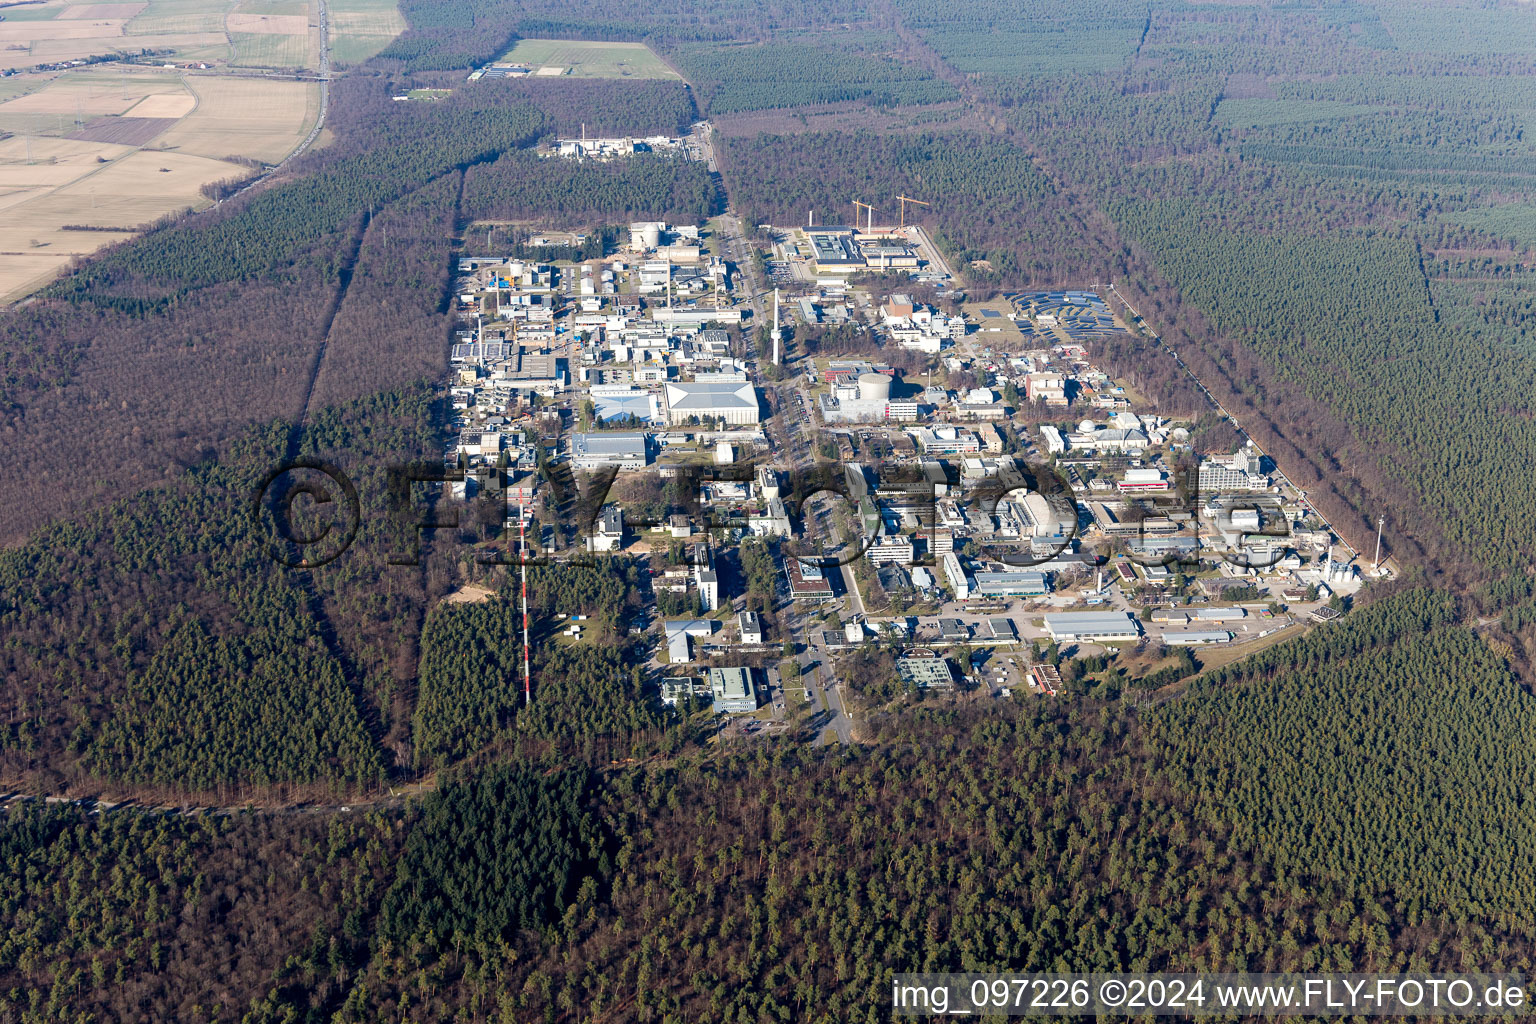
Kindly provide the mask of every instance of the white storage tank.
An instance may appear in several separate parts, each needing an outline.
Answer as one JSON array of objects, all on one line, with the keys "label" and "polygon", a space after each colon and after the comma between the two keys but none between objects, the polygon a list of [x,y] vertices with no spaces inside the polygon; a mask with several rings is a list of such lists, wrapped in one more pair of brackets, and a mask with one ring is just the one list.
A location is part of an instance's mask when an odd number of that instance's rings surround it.
[{"label": "white storage tank", "polygon": [[890,397],[891,378],[883,374],[871,372],[867,372],[859,375],[858,380],[860,398],[867,401],[879,400],[888,401]]}]

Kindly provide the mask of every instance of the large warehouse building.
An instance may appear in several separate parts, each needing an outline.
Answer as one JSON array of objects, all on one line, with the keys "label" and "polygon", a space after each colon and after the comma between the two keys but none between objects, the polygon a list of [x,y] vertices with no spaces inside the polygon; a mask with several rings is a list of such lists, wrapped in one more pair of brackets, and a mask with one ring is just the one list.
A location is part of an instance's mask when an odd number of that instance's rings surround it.
[{"label": "large warehouse building", "polygon": [[572,438],[572,463],[577,469],[592,470],[608,466],[615,466],[620,470],[638,470],[644,468],[649,462],[647,436],[644,432],[613,432],[609,433],[577,433]]},{"label": "large warehouse building", "polygon": [[1099,641],[1117,641],[1134,640],[1139,636],[1140,626],[1130,614],[1118,612],[1053,613],[1044,617],[1045,628],[1054,642]]},{"label": "large warehouse building", "polygon": [[1039,572],[1022,571],[1018,572],[978,572],[974,574],[974,593],[981,597],[1030,597],[1048,594],[1050,590],[1046,575]]},{"label": "large warehouse building", "polygon": [[668,423],[674,425],[686,423],[691,417],[719,419],[730,425],[752,425],[761,422],[757,391],[751,383],[743,380],[711,380],[691,383],[670,383],[665,386]]}]

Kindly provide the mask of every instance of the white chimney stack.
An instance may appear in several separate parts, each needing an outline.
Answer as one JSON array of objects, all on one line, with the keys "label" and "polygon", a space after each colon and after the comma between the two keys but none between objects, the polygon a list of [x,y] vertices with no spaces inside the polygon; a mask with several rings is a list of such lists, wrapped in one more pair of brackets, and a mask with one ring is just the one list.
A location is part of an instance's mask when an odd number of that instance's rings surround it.
[{"label": "white chimney stack", "polygon": [[773,325],[771,336],[774,348],[772,363],[779,365],[781,361],[781,350],[782,334],[779,321],[779,289],[775,287],[774,296]]}]

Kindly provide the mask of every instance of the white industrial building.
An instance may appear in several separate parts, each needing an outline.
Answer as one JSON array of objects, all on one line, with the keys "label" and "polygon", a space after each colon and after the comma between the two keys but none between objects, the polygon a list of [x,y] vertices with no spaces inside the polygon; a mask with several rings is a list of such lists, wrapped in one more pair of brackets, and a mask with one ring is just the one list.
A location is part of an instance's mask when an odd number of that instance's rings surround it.
[{"label": "white industrial building", "polygon": [[1068,442],[1071,447],[1086,448],[1101,452],[1135,452],[1142,451],[1150,444],[1147,435],[1138,430],[1130,430],[1115,428],[1099,429],[1097,424],[1090,420],[1084,420],[1080,425],[1079,430],[1069,436]]},{"label": "white industrial building", "polygon": [[692,658],[690,639],[712,636],[716,623],[707,619],[691,619],[687,620],[664,620],[663,631],[667,643],[670,663],[677,664],[690,662]]},{"label": "white industrial building", "polygon": [[868,422],[888,420],[909,421],[918,419],[919,409],[917,401],[892,401],[891,396],[892,377],[875,371],[858,374],[855,383],[835,385],[832,394],[821,395],[818,402],[824,422]]},{"label": "white industrial building", "polygon": [[970,598],[972,584],[971,579],[965,571],[958,557],[952,551],[944,555],[941,561],[942,567],[946,578],[956,599],[963,600]]},{"label": "white industrial building", "polygon": [[1170,488],[1170,482],[1161,470],[1154,468],[1134,468],[1126,471],[1117,486],[1122,493],[1167,492]]},{"label": "white industrial building", "polygon": [[1048,581],[1044,573],[1029,571],[1015,572],[979,572],[974,575],[974,582],[977,595],[983,597],[1025,597],[1040,596],[1049,593]]},{"label": "white industrial building", "polygon": [[1254,491],[1267,489],[1270,480],[1261,473],[1260,457],[1247,448],[1229,456],[1204,458],[1199,465],[1197,481],[1200,492],[1231,491]]},{"label": "white industrial building", "polygon": [[1083,613],[1063,613],[1044,616],[1044,626],[1054,642],[1103,641],[1119,641],[1134,640],[1139,636],[1140,626],[1130,614],[1118,612],[1087,612]]},{"label": "white industrial building", "polygon": [[1204,607],[1190,611],[1191,619],[1206,622],[1220,622],[1241,620],[1247,617],[1246,610],[1240,607]]},{"label": "white industrial building", "polygon": [[756,389],[750,382],[743,380],[708,380],[689,383],[670,383],[665,386],[668,423],[674,425],[685,423],[692,417],[719,419],[730,425],[747,425],[760,423],[759,401]]},{"label": "white industrial building", "polygon": [[1169,646],[1195,646],[1230,642],[1233,635],[1230,631],[1192,631],[1166,632],[1162,635],[1164,643]]},{"label": "white industrial building", "polygon": [[642,470],[648,463],[647,435],[643,432],[584,433],[573,434],[571,463],[576,469],[591,470],[612,466],[622,470]]},{"label": "white industrial building", "polygon": [[637,251],[644,251],[658,248],[667,225],[663,222],[650,221],[652,222],[634,222],[630,224],[630,249]]},{"label": "white industrial building", "polygon": [[947,424],[937,424],[932,427],[916,427],[906,428],[907,432],[922,449],[924,455],[932,456],[974,454],[980,451],[981,443],[975,434]]},{"label": "white industrial building", "polygon": [[685,327],[690,326],[697,327],[711,323],[740,323],[743,319],[743,309],[724,307],[717,309],[708,307],[698,308],[667,308],[663,307],[651,310],[652,319],[657,323]]}]

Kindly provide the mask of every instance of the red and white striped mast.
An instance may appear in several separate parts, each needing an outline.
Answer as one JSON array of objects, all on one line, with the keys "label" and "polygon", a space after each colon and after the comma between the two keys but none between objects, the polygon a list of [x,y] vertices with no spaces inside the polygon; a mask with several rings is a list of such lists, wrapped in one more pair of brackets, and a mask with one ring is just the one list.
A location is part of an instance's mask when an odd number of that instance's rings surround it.
[{"label": "red and white striped mast", "polygon": [[519,507],[520,553],[521,577],[521,597],[523,624],[524,688],[525,705],[531,703],[531,681],[527,579],[526,523],[523,505],[520,499]]}]

